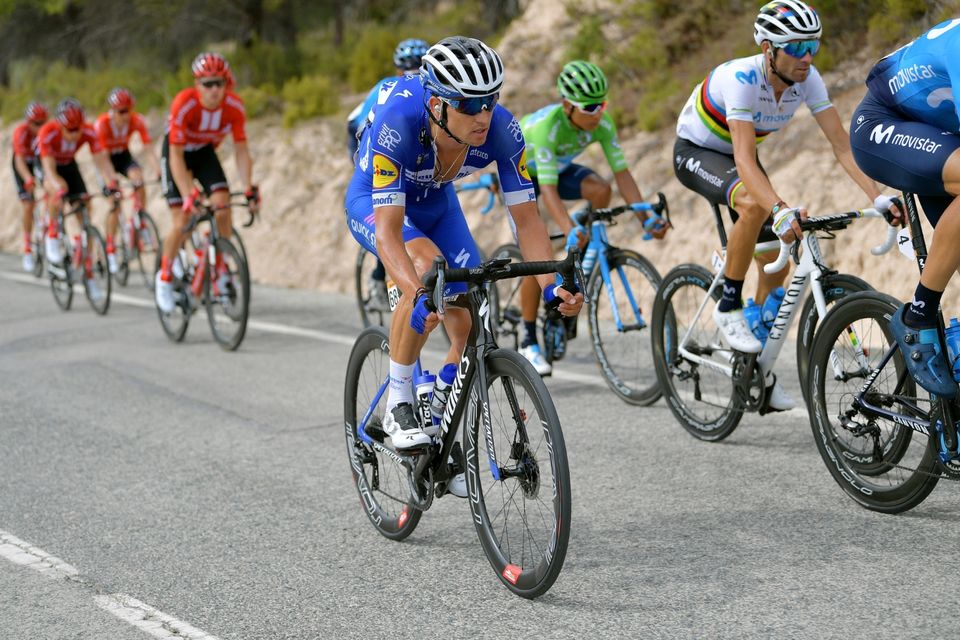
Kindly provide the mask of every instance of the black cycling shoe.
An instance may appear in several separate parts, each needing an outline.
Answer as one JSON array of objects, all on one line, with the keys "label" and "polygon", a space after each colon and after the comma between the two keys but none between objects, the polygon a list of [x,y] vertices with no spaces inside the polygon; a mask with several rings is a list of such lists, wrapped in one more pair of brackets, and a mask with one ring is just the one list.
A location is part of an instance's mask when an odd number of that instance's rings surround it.
[{"label": "black cycling shoe", "polygon": [[951,368],[942,348],[937,328],[917,329],[907,326],[902,319],[907,305],[903,304],[893,315],[890,327],[904,356],[908,371],[916,383],[929,392],[950,400],[957,395],[957,384],[953,378]]}]

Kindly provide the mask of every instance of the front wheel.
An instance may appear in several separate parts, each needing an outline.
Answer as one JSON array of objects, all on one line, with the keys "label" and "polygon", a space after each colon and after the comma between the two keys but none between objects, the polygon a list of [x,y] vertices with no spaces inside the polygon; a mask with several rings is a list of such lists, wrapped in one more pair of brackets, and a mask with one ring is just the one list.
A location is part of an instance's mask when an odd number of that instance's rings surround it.
[{"label": "front wheel", "polygon": [[550,396],[541,378],[527,361],[515,351],[498,349],[486,355],[487,405],[481,408],[473,400],[483,401],[477,377],[471,391],[473,395],[463,422],[470,508],[483,550],[502,583],[515,594],[525,598],[534,598],[548,591],[561,571],[569,539],[571,522],[570,478],[564,441],[559,418]]},{"label": "front wheel", "polygon": [[105,241],[100,233],[93,225],[87,224],[85,228],[86,240],[86,253],[82,266],[86,296],[91,306],[98,315],[105,315],[109,309],[111,297],[112,279],[109,266]]},{"label": "front wheel", "polygon": [[[801,312],[797,341],[797,361],[800,384],[805,404],[809,402],[809,389],[807,382],[809,367],[809,360],[815,333],[820,318],[812,293],[805,302]],[[873,289],[867,282],[858,277],[846,274],[830,273],[821,278],[821,283],[828,311],[837,302],[854,293],[865,291],[869,291]]]},{"label": "front wheel", "polygon": [[636,252],[610,247],[607,256],[609,267],[608,277],[604,277],[602,266],[595,268],[588,285],[590,299],[589,320],[593,348],[604,379],[612,391],[622,400],[630,404],[644,406],[654,403],[662,396],[654,367],[654,360],[648,326],[661,277],[650,261]]},{"label": "front wheel", "polygon": [[369,327],[361,332],[354,344],[347,364],[344,394],[344,416],[347,453],[353,479],[364,513],[378,532],[387,538],[398,541],[404,539],[414,531],[423,513],[404,500],[410,493],[405,471],[391,458],[363,441],[358,434],[359,423],[370,410],[365,432],[380,444],[387,437],[382,428],[386,402],[386,391],[382,393],[375,407],[374,401],[389,377],[389,354],[388,337],[383,327]]},{"label": "front wheel", "polygon": [[716,287],[701,310],[715,276],[704,268],[691,263],[675,267],[666,275],[658,291],[653,310],[651,335],[655,367],[661,390],[671,411],[683,427],[696,438],[707,441],[720,441],[729,436],[740,422],[743,414],[736,404],[734,384],[730,373],[737,355],[725,345],[711,315],[713,306],[721,297],[720,287]]},{"label": "front wheel", "polygon": [[217,265],[207,265],[207,275],[204,282],[204,301],[212,334],[221,347],[229,351],[237,349],[244,338],[249,314],[250,285],[246,264],[243,260],[240,253],[229,240],[219,238],[216,245]]},{"label": "front wheel", "polygon": [[61,310],[67,311],[71,308],[73,297],[73,282],[75,275],[72,265],[73,259],[73,250],[69,242],[63,242],[63,262],[58,265],[48,264],[48,270],[51,288],[56,303]]},{"label": "front wheel", "polygon": [[[912,419],[929,420],[938,413],[936,404],[930,402],[928,394],[918,389],[906,370],[902,354],[898,349],[881,370],[880,363],[896,343],[889,326],[890,319],[899,307],[899,302],[888,295],[876,292],[865,292],[852,295],[836,305],[823,320],[812,345],[809,380],[811,396],[808,411],[818,451],[834,479],[851,498],[868,509],[886,513],[899,513],[920,504],[934,488],[940,478],[934,438],[917,433],[909,425]],[[855,400],[862,394],[866,402],[898,415],[898,420],[864,414]]]},{"label": "front wheel", "polygon": [[139,215],[140,221],[140,229],[134,229],[135,247],[135,254],[144,284],[148,291],[153,291],[155,286],[155,275],[160,267],[160,259],[162,255],[162,242],[155,221],[147,211],[141,211]]}]

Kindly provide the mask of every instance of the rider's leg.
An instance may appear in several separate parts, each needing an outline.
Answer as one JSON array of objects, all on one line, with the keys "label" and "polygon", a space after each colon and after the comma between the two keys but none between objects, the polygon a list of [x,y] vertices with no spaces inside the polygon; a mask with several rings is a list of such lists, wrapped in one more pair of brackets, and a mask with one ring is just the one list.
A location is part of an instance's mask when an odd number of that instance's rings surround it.
[{"label": "rider's leg", "polygon": [[608,207],[612,199],[612,189],[610,184],[595,173],[590,173],[580,182],[581,196],[589,201],[594,209]]},{"label": "rider's leg", "polygon": [[762,227],[770,214],[754,200],[742,185],[734,193],[735,209],[740,216],[731,229],[728,240],[726,262],[724,272],[723,298],[718,306],[721,312],[730,311],[741,307],[742,286]]},{"label": "rider's leg", "polygon": [[170,204],[171,222],[171,227],[163,242],[163,251],[160,274],[161,279],[168,282],[172,280],[172,273],[171,271],[174,260],[179,250],[186,238],[183,229],[187,222],[187,217],[183,212],[179,204]]},{"label": "rider's leg", "polygon": [[145,187],[143,184],[144,179],[142,170],[139,166],[133,165],[127,169],[127,177],[131,183],[140,185],[134,191],[134,204],[142,210],[145,206]]},{"label": "rider's leg", "polygon": [[[927,261],[920,280],[921,284],[930,289],[941,291],[945,288],[950,278],[960,265],[960,253],[956,249],[960,236],[960,198],[954,198],[953,202],[948,206],[936,224]],[[960,149],[952,154],[944,167],[943,173],[945,190],[952,196],[960,196]]]},{"label": "rider's leg", "polygon": [[34,200],[21,200],[22,210],[22,219],[23,245],[25,254],[31,252],[31,238],[33,230],[34,219],[33,215],[35,204]]},{"label": "rider's leg", "polygon": [[216,190],[209,196],[210,204],[217,210],[216,215],[216,223],[220,237],[230,240],[232,233],[232,212],[229,206],[230,198],[229,190]]},{"label": "rider's leg", "polygon": [[540,287],[535,278],[527,277],[522,279],[519,292],[521,309],[521,316],[524,326],[524,333],[521,339],[521,347],[526,347],[538,343],[536,332],[536,320],[540,302],[541,292]]}]

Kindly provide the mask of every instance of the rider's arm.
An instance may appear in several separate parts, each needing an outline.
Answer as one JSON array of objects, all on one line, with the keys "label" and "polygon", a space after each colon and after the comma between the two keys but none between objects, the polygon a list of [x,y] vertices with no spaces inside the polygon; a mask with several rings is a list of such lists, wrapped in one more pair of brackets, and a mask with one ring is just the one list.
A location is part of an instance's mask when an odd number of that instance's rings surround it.
[{"label": "rider's arm", "polygon": [[401,206],[388,205],[374,208],[376,247],[379,258],[384,264],[388,273],[394,278],[403,295],[411,300],[415,300],[416,292],[422,285],[421,281],[417,274],[413,261],[407,252],[402,237],[402,229],[405,213],[405,207]]},{"label": "rider's arm", "polygon": [[252,174],[253,162],[247,142],[243,141],[234,144],[237,169],[242,183],[244,191],[249,191],[252,186]]},{"label": "rider's arm", "polygon": [[752,121],[729,119],[728,124],[733,143],[734,158],[738,174],[747,191],[760,206],[769,212],[781,199],[773,188],[767,176],[763,172],[757,162],[755,128]]},{"label": "rider's arm", "polygon": [[169,156],[170,170],[175,184],[182,197],[185,199],[189,196],[193,188],[192,177],[190,172],[186,165],[185,158],[185,146],[169,143]]},{"label": "rider's arm", "polygon": [[56,197],[59,192],[68,190],[65,181],[58,175],[56,161],[54,157],[50,155],[42,155],[41,160],[44,178],[44,188],[51,197]]},{"label": "rider's arm", "polygon": [[540,189],[540,198],[551,218],[565,235],[569,233],[573,227],[573,222],[568,213],[559,195],[558,189],[556,184],[543,184]]},{"label": "rider's arm", "polygon": [[14,165],[18,174],[24,183],[28,183],[33,177],[24,159],[19,155],[14,155]]},{"label": "rider's arm", "polygon": [[158,160],[153,148],[153,142],[151,138],[145,121],[140,114],[135,114],[135,128],[139,135],[142,143],[142,153],[146,155],[151,169],[155,176],[159,176],[161,172]]},{"label": "rider's arm", "polygon": [[93,160],[95,165],[106,184],[114,183],[118,178],[106,151],[103,149],[92,154]]},{"label": "rider's arm", "polygon": [[834,154],[838,161],[853,181],[857,183],[867,196],[871,202],[880,194],[877,184],[860,170],[853,157],[848,134],[845,130],[836,109],[832,107],[814,114],[815,119],[830,143]]}]

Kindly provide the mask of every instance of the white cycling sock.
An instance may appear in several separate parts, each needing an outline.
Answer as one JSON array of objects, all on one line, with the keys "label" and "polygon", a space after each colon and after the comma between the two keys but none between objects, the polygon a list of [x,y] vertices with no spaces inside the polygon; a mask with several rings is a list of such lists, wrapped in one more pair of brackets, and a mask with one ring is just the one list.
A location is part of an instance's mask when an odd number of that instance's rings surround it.
[{"label": "white cycling sock", "polygon": [[413,389],[412,382],[415,364],[406,365],[402,365],[391,359],[389,367],[390,379],[387,398],[386,411],[390,411],[399,404],[405,402],[414,405],[413,396]]}]

